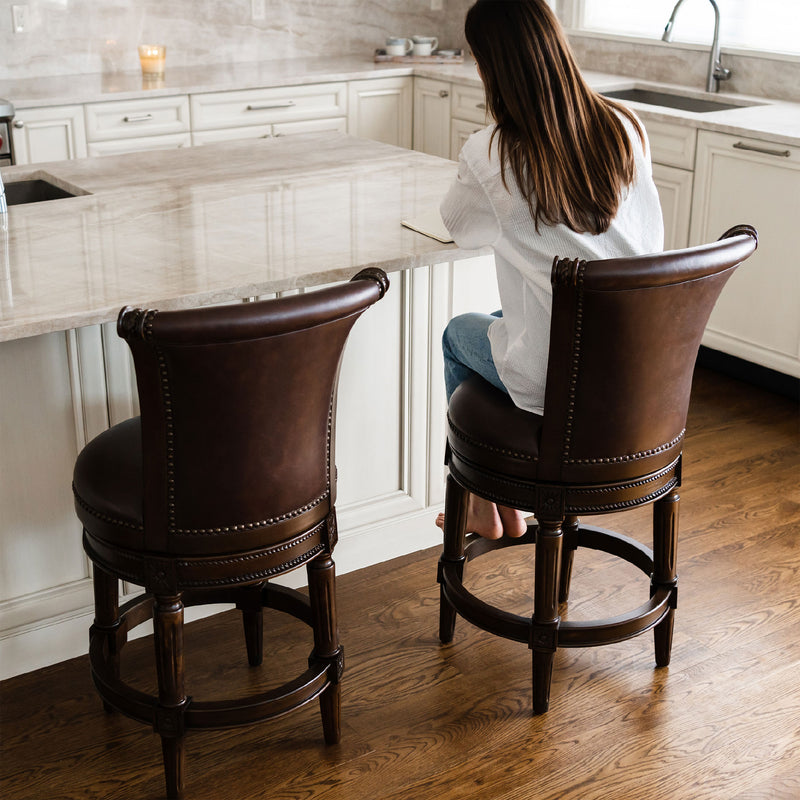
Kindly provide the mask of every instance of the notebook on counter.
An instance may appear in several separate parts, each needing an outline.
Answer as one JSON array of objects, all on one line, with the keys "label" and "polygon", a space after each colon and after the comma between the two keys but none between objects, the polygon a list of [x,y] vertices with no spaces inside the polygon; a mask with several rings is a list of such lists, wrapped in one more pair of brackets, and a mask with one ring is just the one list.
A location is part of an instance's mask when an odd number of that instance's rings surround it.
[{"label": "notebook on counter", "polygon": [[450,243],[454,241],[450,235],[442,220],[439,210],[436,208],[418,215],[413,218],[401,221],[401,225],[425,235],[443,243]]}]

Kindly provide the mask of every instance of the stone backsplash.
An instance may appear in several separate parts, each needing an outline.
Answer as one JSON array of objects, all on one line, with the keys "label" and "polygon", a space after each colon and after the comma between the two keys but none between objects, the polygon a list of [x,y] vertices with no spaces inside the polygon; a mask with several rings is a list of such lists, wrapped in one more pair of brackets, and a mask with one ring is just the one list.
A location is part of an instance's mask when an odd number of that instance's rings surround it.
[{"label": "stone backsplash", "polygon": [[168,0],[13,0],[28,5],[29,32],[12,33],[11,1],[0,0],[0,80],[45,76],[139,70],[137,46],[143,43],[162,43],[167,45],[167,68],[225,62],[243,62],[356,53],[371,55],[387,36],[436,35],[442,47],[459,47],[463,41],[463,19],[471,0],[444,0],[442,11],[431,11],[431,0]]},{"label": "stone backsplash", "polygon": [[[137,45],[146,42],[167,44],[167,67],[239,62],[363,53],[368,56],[390,35],[410,36],[416,33],[438,36],[441,47],[464,47],[463,18],[473,0],[443,0],[443,11],[430,11],[431,0],[169,0],[22,0],[28,7],[29,31],[15,35],[11,30],[11,2],[0,1],[0,80],[60,75],[138,71]],[[569,37],[582,68],[704,89],[708,51],[654,43],[631,42],[574,34]],[[800,62],[726,54],[723,61],[732,71],[732,78],[721,90],[800,102]]]}]

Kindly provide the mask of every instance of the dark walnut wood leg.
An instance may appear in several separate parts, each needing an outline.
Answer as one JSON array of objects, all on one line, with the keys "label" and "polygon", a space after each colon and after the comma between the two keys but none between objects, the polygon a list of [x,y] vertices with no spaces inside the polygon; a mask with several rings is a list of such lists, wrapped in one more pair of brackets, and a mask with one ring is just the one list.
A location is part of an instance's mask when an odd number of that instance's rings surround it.
[{"label": "dark walnut wood leg", "polygon": [[241,610],[244,633],[249,665],[258,667],[263,661],[263,622],[262,591],[265,584],[261,583],[243,590],[244,594],[243,599],[237,602],[237,608]]},{"label": "dark walnut wood leg", "polygon": [[450,604],[445,595],[442,572],[444,565],[455,564],[459,577],[463,576],[465,540],[469,492],[448,475],[446,485],[443,550],[439,560],[439,569],[438,578],[440,588],[439,640],[444,644],[453,640],[456,617],[456,611]]},{"label": "dark walnut wood leg", "polygon": [[575,516],[567,516],[564,521],[563,530],[564,534],[562,550],[562,554],[559,585],[559,603],[564,603],[568,602],[574,558],[575,552],[578,546],[578,541],[579,519]]},{"label": "dark walnut wood leg", "polygon": [[553,662],[557,646],[558,628],[560,621],[558,609],[560,565],[563,533],[560,521],[540,521],[537,536],[535,560],[534,609],[531,632],[533,699],[533,714],[540,714],[548,711]]},{"label": "dark walnut wood leg", "polygon": [[656,502],[653,511],[653,555],[654,567],[652,583],[654,587],[671,587],[672,593],[669,610],[664,618],[654,627],[655,658],[657,667],[664,667],[670,664],[673,633],[674,615],[677,604],[677,574],[676,567],[680,496],[675,490]]},{"label": "dark walnut wood leg", "polygon": [[[117,578],[107,573],[96,565],[93,565],[93,583],[95,610],[93,633],[99,633],[105,636],[106,644],[106,660],[112,676],[118,680],[120,676],[120,649],[124,640],[118,639],[120,618],[119,613],[119,583]],[[113,713],[115,709],[104,699],[103,706],[107,713]]]},{"label": "dark walnut wood leg", "polygon": [[185,693],[184,678],[183,619],[184,607],[180,596],[167,597],[156,597],[154,604],[154,639],[159,692],[159,703],[156,713],[156,731],[161,736],[167,793],[169,800],[183,797],[184,760],[184,731],[183,716],[187,700]]},{"label": "dark walnut wood leg", "polygon": [[325,743],[336,744],[340,739],[340,680],[343,668],[343,652],[339,642],[335,589],[335,565],[330,553],[323,552],[307,565],[307,569],[314,636],[314,652],[311,658],[329,663],[328,672],[330,683],[319,697]]}]

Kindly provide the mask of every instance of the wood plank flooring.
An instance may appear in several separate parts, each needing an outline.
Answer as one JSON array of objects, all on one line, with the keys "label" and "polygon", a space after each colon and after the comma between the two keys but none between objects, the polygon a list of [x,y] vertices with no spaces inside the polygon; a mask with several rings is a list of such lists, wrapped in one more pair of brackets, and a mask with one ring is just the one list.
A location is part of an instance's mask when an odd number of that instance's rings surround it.
[{"label": "wood plank flooring", "polygon": [[[696,376],[686,449],[679,554],[680,592],[672,665],[656,671],[650,635],[603,648],[559,651],[556,658],[550,712],[531,717],[530,656],[525,646],[491,637],[459,619],[453,644],[442,648],[437,641],[436,549],[339,577],[341,633],[346,650],[342,744],[325,747],[316,702],[279,720],[237,730],[189,733],[186,797],[288,800],[571,800],[665,798],[699,800],[797,800],[800,796],[800,429],[797,403],[701,369]],[[164,796],[159,740],[152,731],[119,715],[105,715],[91,685],[86,658],[78,658],[0,684],[0,795],[6,800],[72,798],[123,800]],[[272,613],[264,629],[276,643],[261,669],[248,669],[237,616],[231,612],[187,626],[188,691],[206,699],[269,684],[282,665],[299,673],[310,648],[305,627]],[[647,593],[646,577],[600,554],[579,550],[576,557],[569,616],[584,619],[636,606]],[[483,598],[526,614],[531,600],[530,548],[518,548],[477,561],[470,579]],[[649,542],[650,510],[642,509],[593,521]],[[141,686],[153,685],[148,639],[125,648],[128,667],[147,672]],[[624,590],[638,581],[633,604]]]}]

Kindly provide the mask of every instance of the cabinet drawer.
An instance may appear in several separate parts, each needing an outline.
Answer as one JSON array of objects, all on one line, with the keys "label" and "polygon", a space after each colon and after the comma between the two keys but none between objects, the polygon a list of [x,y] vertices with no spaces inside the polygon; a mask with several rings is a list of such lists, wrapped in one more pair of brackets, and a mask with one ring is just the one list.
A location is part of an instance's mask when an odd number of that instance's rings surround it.
[{"label": "cabinet drawer", "polygon": [[485,94],[482,87],[473,87],[454,84],[452,88],[451,117],[477,123],[483,126],[487,125],[489,121],[487,115]]},{"label": "cabinet drawer", "polygon": [[652,162],[675,167],[692,170],[694,166],[696,143],[696,128],[652,120],[646,120],[644,123],[652,150],[651,157]]},{"label": "cabinet drawer", "polygon": [[169,134],[188,133],[190,128],[188,96],[150,98],[142,100],[116,101],[89,104],[85,106],[87,140],[91,142]]},{"label": "cabinet drawer", "polygon": [[150,136],[95,142],[89,142],[88,147],[88,156],[116,155],[135,152],[170,149],[174,149],[191,146],[191,137],[189,133],[183,133],[158,136]]},{"label": "cabinet drawer", "polygon": [[190,100],[193,130],[204,130],[334,117],[344,117],[347,113],[347,84],[342,82],[251,90],[191,95]]}]

